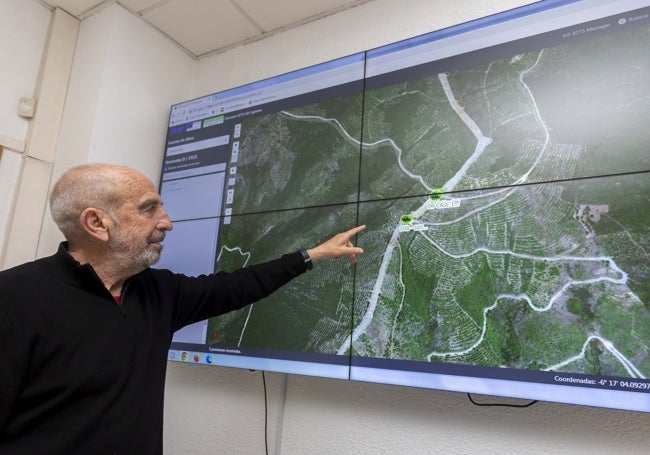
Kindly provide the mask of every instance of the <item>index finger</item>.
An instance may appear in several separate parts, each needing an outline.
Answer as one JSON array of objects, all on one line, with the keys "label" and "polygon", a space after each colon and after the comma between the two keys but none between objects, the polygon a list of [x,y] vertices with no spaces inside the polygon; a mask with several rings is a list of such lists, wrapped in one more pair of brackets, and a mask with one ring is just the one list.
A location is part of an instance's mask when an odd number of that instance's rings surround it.
[{"label": "index finger", "polygon": [[347,238],[349,238],[355,235],[366,228],[366,225],[362,225],[355,227],[343,233]]}]

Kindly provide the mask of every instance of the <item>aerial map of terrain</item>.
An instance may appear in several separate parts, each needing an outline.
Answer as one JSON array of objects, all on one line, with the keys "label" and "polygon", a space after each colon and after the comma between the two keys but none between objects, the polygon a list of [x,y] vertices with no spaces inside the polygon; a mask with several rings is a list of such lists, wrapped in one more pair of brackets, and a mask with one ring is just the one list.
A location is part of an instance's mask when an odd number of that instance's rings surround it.
[{"label": "aerial map of terrain", "polygon": [[260,261],[315,244],[357,223],[369,226],[356,240],[365,250],[357,265],[327,260],[265,301],[209,323],[210,343],[364,357],[646,378],[650,370],[650,105],[650,78],[650,32],[642,27],[544,49],[525,52],[479,66],[459,69],[413,80],[397,75],[395,83],[361,94],[260,116],[243,121],[233,213],[232,223],[222,227],[218,254],[220,271]]},{"label": "aerial map of terrain", "polygon": [[[650,41],[646,30],[636,29],[622,37],[613,35],[519,55],[476,67],[391,86],[366,94],[366,133],[364,155],[362,194],[371,200],[391,195],[432,194],[360,205],[361,219],[371,227],[361,240],[369,255],[357,270],[357,303],[366,309],[355,312],[355,328],[351,338],[355,354],[362,356],[644,377],[650,372],[648,353],[650,345],[650,249],[649,174],[583,178],[650,169],[647,123],[650,118],[650,98],[635,88],[640,81],[650,82],[648,56],[627,52],[629,40]],[[375,163],[393,159],[378,170]]]},{"label": "aerial map of terrain", "polygon": [[[275,258],[283,254],[315,246],[343,228],[352,228],[356,224],[359,163],[359,145],[358,141],[360,126],[361,99],[359,95],[334,100],[305,108],[279,112],[253,118],[242,122],[239,154],[234,196],[232,221],[221,228],[217,257],[220,270],[229,270]],[[208,342],[230,346],[311,352],[335,354],[339,346],[350,333],[353,301],[353,266],[347,261],[338,262],[322,261],[314,271],[291,282],[264,301],[234,313],[210,320]]]}]

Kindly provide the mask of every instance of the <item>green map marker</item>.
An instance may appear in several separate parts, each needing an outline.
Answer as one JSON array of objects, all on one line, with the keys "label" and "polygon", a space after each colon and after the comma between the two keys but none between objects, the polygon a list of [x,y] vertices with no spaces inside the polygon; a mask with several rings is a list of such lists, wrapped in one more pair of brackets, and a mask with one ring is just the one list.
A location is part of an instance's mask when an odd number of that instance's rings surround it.
[{"label": "green map marker", "polygon": [[434,200],[439,200],[445,192],[446,191],[442,188],[437,188],[430,194],[429,199]]},{"label": "green map marker", "polygon": [[413,218],[413,216],[409,214],[405,215],[403,215],[400,219],[400,221],[404,224],[409,224],[412,222]]}]

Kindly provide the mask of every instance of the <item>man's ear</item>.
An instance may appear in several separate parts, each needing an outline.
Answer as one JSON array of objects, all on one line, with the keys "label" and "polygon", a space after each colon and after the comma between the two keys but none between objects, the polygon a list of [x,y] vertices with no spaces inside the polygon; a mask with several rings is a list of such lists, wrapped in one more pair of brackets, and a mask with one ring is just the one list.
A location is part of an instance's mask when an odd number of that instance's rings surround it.
[{"label": "man's ear", "polygon": [[106,212],[100,209],[90,207],[82,210],[80,217],[80,222],[84,231],[91,236],[101,241],[106,242],[109,238],[109,230],[112,226],[112,221]]}]

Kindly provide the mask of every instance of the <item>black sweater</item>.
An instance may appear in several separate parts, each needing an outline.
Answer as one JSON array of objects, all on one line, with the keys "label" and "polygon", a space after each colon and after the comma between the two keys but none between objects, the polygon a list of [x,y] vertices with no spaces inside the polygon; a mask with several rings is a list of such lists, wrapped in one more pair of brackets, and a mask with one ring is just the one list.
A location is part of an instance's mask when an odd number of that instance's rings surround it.
[{"label": "black sweater", "polygon": [[232,272],[198,277],[189,277],[164,270],[148,269],[128,279],[122,292],[122,304],[120,308],[89,265],[81,265],[72,258],[63,243],[55,255],[0,272],[0,454],[162,454],[163,397],[168,348],[174,332],[185,325],[237,309],[265,297],[307,269],[299,253],[284,255],[279,259]]}]

